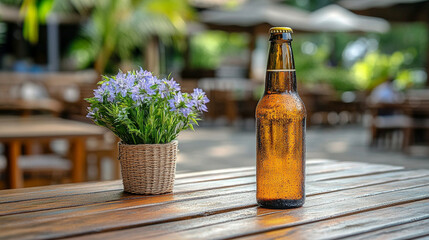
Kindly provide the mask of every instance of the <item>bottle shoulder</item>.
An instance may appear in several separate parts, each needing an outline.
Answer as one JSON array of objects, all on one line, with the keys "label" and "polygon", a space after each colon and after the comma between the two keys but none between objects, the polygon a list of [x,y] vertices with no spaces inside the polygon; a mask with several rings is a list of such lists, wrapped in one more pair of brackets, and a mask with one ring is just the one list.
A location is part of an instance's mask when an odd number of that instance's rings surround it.
[{"label": "bottle shoulder", "polygon": [[300,118],[306,117],[306,111],[305,106],[303,102],[297,93],[283,93],[281,94],[266,94],[262,97],[258,103],[256,110],[256,117],[275,118]]}]

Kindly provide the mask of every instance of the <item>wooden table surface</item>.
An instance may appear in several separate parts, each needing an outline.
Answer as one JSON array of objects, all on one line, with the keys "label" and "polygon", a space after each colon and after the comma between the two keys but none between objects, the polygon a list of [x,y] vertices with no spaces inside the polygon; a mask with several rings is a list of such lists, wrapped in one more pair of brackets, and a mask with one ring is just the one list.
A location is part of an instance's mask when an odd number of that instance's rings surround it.
[{"label": "wooden table surface", "polygon": [[52,99],[36,99],[32,100],[18,99],[0,99],[0,111],[16,111],[21,113],[21,116],[27,116],[25,117],[31,116],[32,112],[38,111],[47,112],[51,113],[52,115],[57,116],[62,112],[64,107],[62,103],[56,100]]},{"label": "wooden table surface", "polygon": [[20,140],[39,139],[64,138],[84,137],[99,136],[104,134],[104,130],[96,125],[69,120],[53,117],[48,117],[42,116],[40,117],[0,117],[0,141],[7,142],[5,141],[20,139]]},{"label": "wooden table surface", "polygon": [[296,239],[352,238],[357,239],[388,239],[429,237],[429,170],[404,170],[400,167],[351,162],[343,162],[319,159],[307,161],[307,197],[305,205],[301,208],[285,210],[274,210],[257,207],[255,197],[255,169],[251,167],[192,173],[178,174],[173,194],[154,196],[131,195],[124,192],[120,181],[85,183],[0,191],[0,239],[52,239],[56,238],[87,239],[220,239],[228,238],[263,239],[281,238]]},{"label": "wooden table surface", "polygon": [[49,117],[0,117],[0,142],[5,144],[6,148],[7,168],[8,179],[10,188],[19,188],[23,186],[23,177],[22,172],[18,163],[19,156],[21,155],[21,146],[26,144],[31,146],[32,141],[48,140],[62,138],[68,139],[71,145],[72,161],[73,165],[72,170],[72,178],[73,182],[81,182],[84,180],[85,160],[86,156],[85,139],[88,137],[98,137],[103,136],[104,132],[102,128],[95,125],[57,118]]}]

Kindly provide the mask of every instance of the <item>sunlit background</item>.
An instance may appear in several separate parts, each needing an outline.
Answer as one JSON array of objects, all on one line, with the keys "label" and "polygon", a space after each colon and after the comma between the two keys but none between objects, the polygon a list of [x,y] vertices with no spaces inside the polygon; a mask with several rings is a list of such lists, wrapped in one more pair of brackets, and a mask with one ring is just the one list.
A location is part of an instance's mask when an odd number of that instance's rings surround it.
[{"label": "sunlit background", "polygon": [[[0,164],[1,188],[7,188],[6,168],[11,146],[9,133],[26,136],[18,122],[23,119],[30,119],[29,128],[36,128],[48,118],[59,118],[88,123],[85,98],[90,97],[101,75],[136,69],[140,66],[163,77],[172,76],[187,91],[200,86],[211,100],[208,113],[203,116],[204,120],[195,132],[187,131],[178,136],[180,152],[177,169],[181,172],[255,165],[255,131],[254,114],[257,103],[263,92],[268,45],[268,28],[275,26],[288,26],[294,29],[293,42],[299,93],[307,108],[307,158],[325,158],[346,161],[358,161],[399,165],[412,169],[429,168],[429,87],[428,75],[429,1],[385,0],[376,1],[366,0],[163,0],[0,0],[0,121],[16,122],[0,126]],[[76,149],[69,136],[43,137],[42,135],[22,140],[20,161],[25,177],[24,186],[31,186],[71,182],[70,159]],[[85,137],[85,180],[103,180],[117,178],[116,137],[106,132],[96,137]]]}]

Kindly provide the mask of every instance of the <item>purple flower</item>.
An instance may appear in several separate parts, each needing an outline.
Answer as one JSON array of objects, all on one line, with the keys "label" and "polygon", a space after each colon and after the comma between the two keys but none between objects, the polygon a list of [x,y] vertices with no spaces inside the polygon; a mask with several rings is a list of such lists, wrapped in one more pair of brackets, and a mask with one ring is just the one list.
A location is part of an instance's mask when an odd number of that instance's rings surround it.
[{"label": "purple flower", "polygon": [[169,111],[176,111],[178,107],[179,109],[180,107],[180,105],[185,102],[183,101],[185,100],[181,92],[178,92],[172,99],[168,100],[171,110]]},{"label": "purple flower", "polygon": [[161,80],[161,82],[158,86],[158,91],[160,95],[161,98],[166,98],[168,96],[169,90],[169,89],[165,80]]},{"label": "purple flower", "polygon": [[185,108],[187,107],[183,108],[180,108],[179,112],[185,117],[186,117],[191,113],[191,109],[189,108]]},{"label": "purple flower", "polygon": [[183,94],[179,91],[173,98],[168,100],[170,107],[170,111],[176,111],[185,117],[187,117],[193,112],[193,108],[194,104],[188,94],[185,93]]},{"label": "purple flower", "polygon": [[91,110],[91,107],[86,108],[88,109],[88,114],[86,116],[87,118],[94,119],[96,111],[97,112],[98,112],[98,108],[95,108]]},{"label": "purple flower", "polygon": [[160,81],[154,76],[150,75],[147,76],[142,78],[137,78],[137,84],[131,88],[131,97],[134,101],[139,102],[144,102],[144,101],[152,98],[152,96],[156,94],[156,85],[158,85]]},{"label": "purple flower", "polygon": [[115,78],[111,78],[111,80],[109,81],[114,89],[115,94],[121,94],[123,98],[124,97],[125,97],[130,89],[134,86],[135,82],[135,77],[133,74],[129,73],[130,74],[125,74],[121,72],[119,72],[116,76]]},{"label": "purple flower", "polygon": [[144,89],[148,95],[155,95],[156,93],[155,89],[154,88],[155,85],[159,84],[159,80],[155,77],[151,76],[146,78],[145,79],[142,85],[142,89]]},{"label": "purple flower", "polygon": [[100,102],[103,102],[103,98],[105,94],[105,91],[99,88],[97,89],[96,89],[92,92],[94,93],[94,97]]},{"label": "purple flower", "polygon": [[98,88],[94,90],[94,96],[98,101],[103,102],[105,96],[108,96],[108,101],[110,102],[114,101],[112,99],[112,95],[114,100],[115,91],[110,83],[111,82],[103,82]]},{"label": "purple flower", "polygon": [[139,71],[136,72],[136,76],[139,78],[141,78],[152,77],[152,73],[146,70],[144,70],[140,67]]},{"label": "purple flower", "polygon": [[209,102],[209,100],[205,94],[201,89],[196,88],[192,94],[191,95],[192,99],[191,101],[197,110],[207,112],[208,110],[205,104]]},{"label": "purple flower", "polygon": [[174,91],[180,91],[181,89],[179,84],[172,78],[171,80],[167,80],[165,81],[169,89],[169,90]]}]

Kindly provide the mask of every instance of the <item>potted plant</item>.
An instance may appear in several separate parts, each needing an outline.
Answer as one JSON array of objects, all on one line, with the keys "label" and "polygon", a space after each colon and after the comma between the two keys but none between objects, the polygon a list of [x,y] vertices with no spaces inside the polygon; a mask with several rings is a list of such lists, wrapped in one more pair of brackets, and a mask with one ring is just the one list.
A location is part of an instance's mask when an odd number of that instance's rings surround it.
[{"label": "potted plant", "polygon": [[140,68],[140,70],[124,73],[120,72],[115,76],[108,77],[104,76],[97,89],[94,90],[94,97],[86,99],[90,104],[88,116],[98,125],[108,128],[122,140],[119,144],[118,158],[120,162],[124,188],[126,192],[138,194],[159,194],[171,192],[173,188],[178,147],[177,137],[180,131],[187,129],[193,129],[193,124],[197,124],[198,119],[200,113],[208,110],[205,104],[209,101],[202,89],[194,89],[193,94],[182,93],[179,84],[172,79],[160,79],[150,73]]}]

